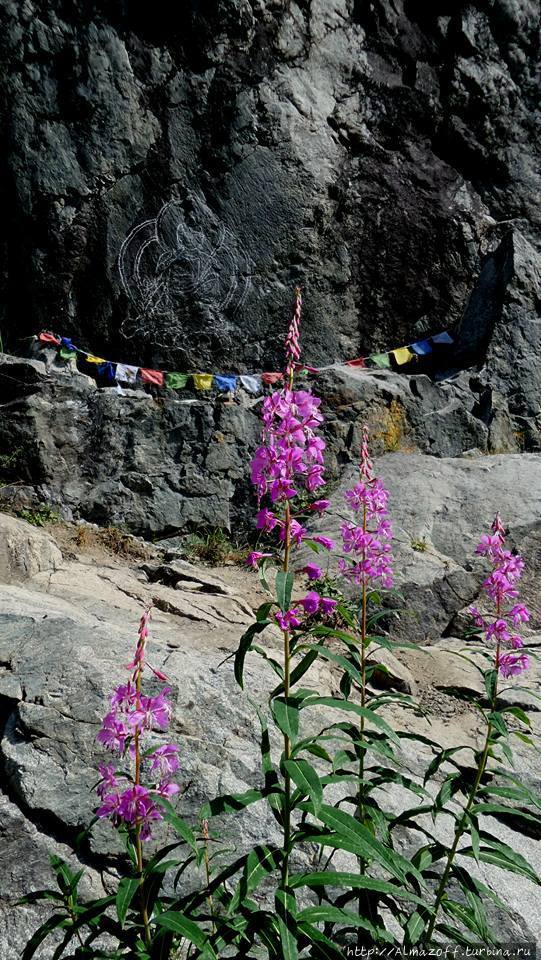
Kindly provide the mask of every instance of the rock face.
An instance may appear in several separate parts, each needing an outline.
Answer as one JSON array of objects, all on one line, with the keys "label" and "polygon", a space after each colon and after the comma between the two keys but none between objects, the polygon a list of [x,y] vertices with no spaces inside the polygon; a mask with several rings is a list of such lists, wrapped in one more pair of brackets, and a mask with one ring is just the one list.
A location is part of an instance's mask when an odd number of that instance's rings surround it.
[{"label": "rock face", "polygon": [[[256,575],[226,567],[219,573],[178,561],[164,563],[159,556],[132,570],[107,555],[92,560],[83,552],[70,560],[66,554],[57,568],[37,571],[15,584],[0,582],[0,749],[1,795],[0,860],[6,867],[0,875],[0,953],[7,960],[19,958],[24,944],[43,916],[36,907],[15,908],[14,902],[21,894],[49,884],[48,855],[54,853],[86,867],[85,893],[110,892],[120,848],[109,825],[97,824],[76,857],[73,851],[76,835],[91,819],[96,800],[91,790],[103,753],[94,740],[112,687],[127,676],[123,666],[132,653],[142,603],[153,600],[152,664],[167,674],[175,706],[170,735],[180,746],[182,795],[179,802],[182,814],[195,824],[202,803],[219,793],[241,792],[261,782],[257,719],[247,696],[236,686],[230,657],[262,596]],[[388,656],[376,685],[414,691],[427,715],[422,717],[393,707],[382,714],[399,729],[421,732],[447,747],[478,742],[480,721],[478,712],[443,689],[448,686],[477,691],[477,675],[455,655],[464,645],[456,640],[437,640],[424,650],[406,652],[402,664]],[[541,935],[536,888],[523,878],[506,875],[506,900],[518,920],[501,922],[496,928],[508,937],[534,940]],[[276,840],[276,824],[263,806],[255,805],[243,814],[223,820],[219,830],[227,844],[240,852],[256,842]],[[541,871],[540,840],[519,833],[520,820],[509,825],[492,820],[490,827]],[[246,681],[250,696],[263,704],[276,678],[259,657],[247,656]],[[337,691],[338,679],[332,667],[314,664],[302,683],[326,694]],[[517,762],[532,789],[539,792],[540,780],[536,754],[518,745]],[[403,769],[418,777],[426,760],[411,745]],[[499,869],[481,864],[479,876],[497,892],[502,885]],[[428,580],[422,557],[415,553],[409,575],[412,583],[417,559],[418,581]],[[385,804],[400,810],[406,798],[399,789],[385,797]],[[541,673],[536,667],[527,681],[533,694],[541,694]],[[266,648],[280,650],[280,636],[271,629],[265,635]],[[512,693],[517,703],[530,707],[536,703],[526,690]],[[531,566],[530,592],[539,594],[539,569]],[[432,538],[444,537],[445,525],[436,512]],[[532,623],[528,643],[540,644],[539,624]],[[319,727],[329,723],[328,712],[306,721]],[[11,530],[9,519],[0,514],[0,538]],[[483,571],[472,571],[472,594],[478,590]],[[404,851],[419,839],[405,830]],[[541,733],[538,711],[533,713],[534,735]],[[524,532],[529,525],[527,509],[520,519]],[[458,614],[464,603],[458,594],[453,605]],[[308,849],[303,865],[315,867]],[[458,557],[446,533],[446,549]],[[50,947],[37,955],[43,960],[50,955]]]},{"label": "rock face", "polygon": [[[93,350],[117,353],[112,359],[195,369],[217,363],[222,368],[275,364],[294,279],[303,280],[311,334],[308,361],[408,343],[416,334],[456,325],[466,310],[465,346],[481,360],[497,316],[505,314],[512,344],[534,332],[523,301],[507,294],[517,253],[538,235],[540,194],[535,124],[539,101],[536,80],[538,8],[531,0],[495,0],[491,4],[429,5],[417,0],[364,4],[355,0],[272,0],[216,0],[183,4],[180,12],[161,0],[151,13],[142,6],[5,0],[2,36],[4,118],[7,126],[3,176],[2,262],[9,271],[1,294],[3,339],[12,345],[41,326],[59,328]],[[471,322],[482,335],[472,343]]]}]

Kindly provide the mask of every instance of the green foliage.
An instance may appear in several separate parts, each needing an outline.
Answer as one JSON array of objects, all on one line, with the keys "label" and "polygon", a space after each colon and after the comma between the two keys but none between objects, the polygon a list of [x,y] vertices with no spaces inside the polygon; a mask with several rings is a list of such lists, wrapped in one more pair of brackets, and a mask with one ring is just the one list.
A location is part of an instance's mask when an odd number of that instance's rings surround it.
[{"label": "green foliage", "polygon": [[57,523],[60,519],[58,513],[53,510],[48,504],[43,504],[35,509],[28,509],[24,508],[17,511],[17,516],[34,526],[38,527],[42,527],[49,523]]},{"label": "green foliage", "polygon": [[227,532],[220,527],[206,532],[194,532],[185,537],[183,543],[183,549],[185,556],[189,559],[202,561],[211,565],[219,566],[228,562],[242,565],[246,559],[248,548],[244,545],[233,542]]}]

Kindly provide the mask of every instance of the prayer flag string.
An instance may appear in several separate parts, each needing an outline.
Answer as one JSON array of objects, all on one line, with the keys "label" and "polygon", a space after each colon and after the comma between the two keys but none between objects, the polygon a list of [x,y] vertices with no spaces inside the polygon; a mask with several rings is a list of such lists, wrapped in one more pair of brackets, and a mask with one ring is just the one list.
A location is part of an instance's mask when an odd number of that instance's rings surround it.
[{"label": "prayer flag string", "polygon": [[[98,374],[108,383],[129,386],[134,386],[140,383],[176,390],[184,389],[190,380],[197,391],[207,391],[213,388],[227,394],[234,393],[238,386],[255,395],[260,394],[265,386],[271,386],[284,380],[281,372],[267,372],[239,374],[188,373],[150,369],[128,364],[112,362],[84,351],[73,344],[71,338],[58,336],[52,332],[42,331],[36,339],[44,347],[56,348],[61,359],[68,361],[79,357],[87,363],[95,366]],[[296,369],[300,372],[317,374],[331,369],[350,368],[363,369],[371,367],[382,369],[391,369],[391,356],[397,366],[402,366],[432,353],[434,345],[453,345],[454,339],[446,330],[423,339],[385,352],[375,353],[353,359],[316,367],[297,363],[291,358]]]}]

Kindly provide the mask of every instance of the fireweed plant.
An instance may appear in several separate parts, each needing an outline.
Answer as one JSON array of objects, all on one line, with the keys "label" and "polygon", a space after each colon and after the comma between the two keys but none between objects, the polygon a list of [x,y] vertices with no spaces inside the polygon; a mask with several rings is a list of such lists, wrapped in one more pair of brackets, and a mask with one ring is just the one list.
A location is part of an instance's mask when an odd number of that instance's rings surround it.
[{"label": "fireweed plant", "polygon": [[[486,734],[479,750],[467,744],[445,749],[426,736],[394,728],[384,714],[387,707],[419,710],[413,698],[403,693],[373,688],[379,650],[413,646],[392,641],[381,628],[390,611],[381,601],[393,583],[392,532],[388,514],[389,494],[370,461],[368,430],[364,429],[358,477],[346,494],[336,579],[324,572],[322,559],[336,549],[330,537],[309,534],[310,521],[326,512],[321,402],[308,388],[299,389],[301,292],[297,289],[294,314],[287,338],[283,386],[263,400],[261,442],[250,467],[258,502],[256,526],[267,545],[248,556],[270,596],[240,640],[233,667],[242,688],[247,654],[259,654],[273,673],[268,704],[254,703],[261,729],[260,746],[262,770],[259,784],[241,794],[216,797],[204,806],[194,827],[180,817],[171,803],[181,804],[181,758],[175,744],[154,740],[165,733],[171,712],[166,678],[147,661],[150,610],[144,610],[128,681],[116,688],[97,737],[117,762],[101,764],[96,818],[110,823],[123,839],[127,853],[114,894],[82,903],[77,890],[81,876],[56,857],[52,863],[59,889],[31,893],[24,901],[52,900],[55,911],[30,940],[22,959],[29,960],[53,930],[64,936],[53,957],[218,960],[232,957],[244,960],[344,960],[346,946],[493,943],[487,912],[487,902],[506,909],[470,862],[492,864],[540,883],[528,862],[487,830],[486,817],[518,817],[537,824],[541,803],[512,771],[511,737],[531,743],[528,717],[520,707],[508,704],[498,679],[513,680],[529,666],[529,657],[517,630],[531,618],[516,591],[524,561],[505,546],[505,531],[499,517],[476,551],[491,567],[483,586],[489,609],[472,609],[474,626],[463,654],[482,674],[485,695],[470,698],[484,720]],[[230,862],[218,845],[214,818],[237,814],[255,803],[266,803],[276,824],[275,837]],[[316,660],[334,675],[340,693],[322,696],[307,682]],[[442,842],[438,823],[443,815],[455,825],[450,846]],[[145,670],[163,686],[158,692],[142,690]],[[314,710],[328,717],[328,725],[313,734]],[[431,754],[425,770],[419,758],[409,767],[415,745],[420,756]],[[395,786],[401,809],[389,809]],[[167,829],[166,844],[156,849],[156,839]],[[278,647],[273,644],[271,627],[282,638]],[[407,857],[399,852],[408,832]],[[465,767],[463,756],[469,752],[474,764]]]}]

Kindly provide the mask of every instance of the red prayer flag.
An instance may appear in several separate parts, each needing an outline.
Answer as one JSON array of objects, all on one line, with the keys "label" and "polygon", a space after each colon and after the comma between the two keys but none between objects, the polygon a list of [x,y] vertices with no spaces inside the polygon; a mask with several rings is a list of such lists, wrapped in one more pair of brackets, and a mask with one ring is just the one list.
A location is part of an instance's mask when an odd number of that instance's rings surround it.
[{"label": "red prayer flag", "polygon": [[161,371],[150,369],[140,368],[139,373],[143,382],[159,386],[164,386],[164,373]]},{"label": "red prayer flag", "polygon": [[264,383],[268,385],[272,385],[278,382],[283,379],[283,374],[278,372],[266,372],[262,374],[261,378]]},{"label": "red prayer flag", "polygon": [[356,359],[348,361],[346,361],[346,365],[359,368],[363,368],[366,366],[365,361],[366,358],[361,357],[361,358]]},{"label": "red prayer flag", "polygon": [[38,340],[43,343],[51,343],[60,346],[61,340],[57,337],[51,333],[41,332],[38,336]]}]

